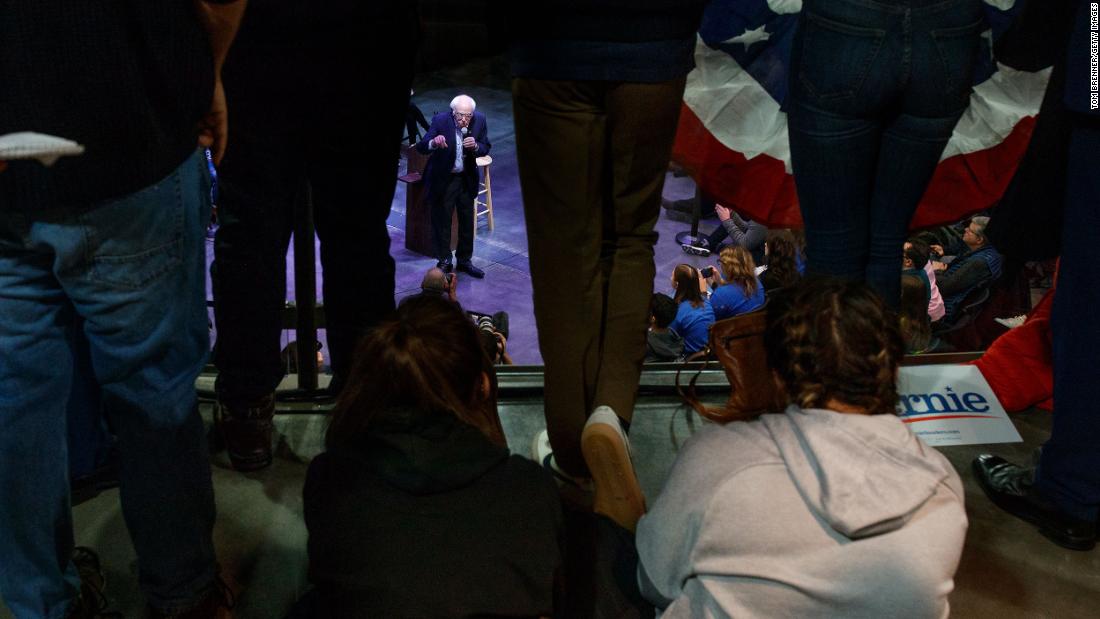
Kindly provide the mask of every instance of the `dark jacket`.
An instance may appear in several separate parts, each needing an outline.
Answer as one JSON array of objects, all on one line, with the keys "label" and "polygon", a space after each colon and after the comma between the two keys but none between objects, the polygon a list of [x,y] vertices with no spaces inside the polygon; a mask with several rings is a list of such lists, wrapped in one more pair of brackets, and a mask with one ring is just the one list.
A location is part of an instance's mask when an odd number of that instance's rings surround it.
[{"label": "dark jacket", "polygon": [[[461,144],[456,142],[460,136],[456,136],[457,126],[451,112],[442,112],[433,116],[430,127],[416,146],[419,152],[430,155],[424,174],[429,199],[436,197],[441,197],[451,176],[455,158],[455,148],[461,148]],[[477,150],[464,150],[462,175],[468,192],[477,194],[479,180],[475,158],[490,154],[491,145],[488,136],[486,119],[483,114],[475,111],[468,129],[468,136],[473,137],[477,143]],[[431,150],[429,144],[437,135],[443,135],[447,140],[447,147]]]},{"label": "dark jacket", "polygon": [[316,589],[317,617],[332,618],[384,617],[388,618],[529,617],[552,614],[554,578],[561,563],[559,540],[562,519],[556,485],[539,465],[490,442],[477,430],[448,414],[430,414],[408,410],[385,411],[355,449],[334,450],[317,456],[310,465],[304,491],[304,510],[308,532],[309,576]]},{"label": "dark jacket", "polygon": [[1074,22],[1076,0],[1029,0],[1012,25],[996,42],[994,52],[998,61],[1023,71],[1036,71],[1054,65],[1028,147],[1000,202],[993,208],[986,235],[999,252],[1014,261],[1043,260],[1059,255],[1070,136],[1072,125],[1065,106],[1067,45]]},{"label": "dark jacket", "polygon": [[987,285],[1001,276],[1003,258],[990,244],[956,257],[944,272],[937,276],[937,286],[944,300],[946,314],[944,320],[948,324],[953,323],[957,310],[969,293],[983,285]]}]

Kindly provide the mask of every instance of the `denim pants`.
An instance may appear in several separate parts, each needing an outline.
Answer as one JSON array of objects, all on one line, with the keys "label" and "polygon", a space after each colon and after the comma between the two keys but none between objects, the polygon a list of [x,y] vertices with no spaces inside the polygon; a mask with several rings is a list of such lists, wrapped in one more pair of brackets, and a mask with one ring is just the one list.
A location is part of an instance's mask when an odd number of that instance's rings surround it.
[{"label": "denim pants", "polygon": [[73,376],[75,330],[80,328],[89,348],[92,372],[101,392],[102,405],[118,436],[120,456],[120,495],[123,514],[136,551],[141,586],[151,605],[166,610],[189,607],[212,584],[216,569],[212,538],[215,510],[208,456],[193,383],[208,353],[204,272],[204,230],[209,217],[209,182],[203,159],[196,153],[159,183],[116,200],[33,212],[0,212],[0,429],[0,595],[17,619],[63,617],[80,583],[70,559],[73,545],[67,466],[66,410],[72,385],[88,378]]},{"label": "denim pants", "polygon": [[973,67],[983,26],[980,0],[806,0],[793,44],[788,113],[792,167],[805,227],[809,271],[868,281],[891,307],[897,307],[900,294],[901,252],[911,219],[956,124],[968,105]]},{"label": "denim pants", "polygon": [[1100,326],[1097,322],[1096,308],[1100,306],[1100,265],[1097,261],[1095,244],[1100,223],[1100,179],[1097,175],[1096,161],[1100,150],[1100,124],[1094,119],[1088,124],[1078,123],[1073,127],[1070,143],[1061,257],[1051,319],[1054,373],[1054,412],[1050,439],[1043,447],[1038,467],[1037,486],[1062,509],[1080,519],[1096,521],[1100,509],[1100,418],[1096,403],[1095,388],[1097,372],[1100,367]]}]

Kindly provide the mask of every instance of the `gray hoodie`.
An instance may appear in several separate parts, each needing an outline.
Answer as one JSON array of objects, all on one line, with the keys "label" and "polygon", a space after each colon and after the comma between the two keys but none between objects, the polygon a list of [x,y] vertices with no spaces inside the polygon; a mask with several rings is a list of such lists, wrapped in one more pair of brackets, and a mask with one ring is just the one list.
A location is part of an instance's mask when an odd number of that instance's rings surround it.
[{"label": "gray hoodie", "polygon": [[948,460],[916,438],[902,421],[891,415],[866,416],[792,407],[782,414],[766,415],[755,421],[706,426],[685,444],[660,495],[638,525],[639,579],[646,598],[664,610],[662,618],[713,617],[892,617],[935,618],[948,616],[948,600],[967,529],[961,481]]}]

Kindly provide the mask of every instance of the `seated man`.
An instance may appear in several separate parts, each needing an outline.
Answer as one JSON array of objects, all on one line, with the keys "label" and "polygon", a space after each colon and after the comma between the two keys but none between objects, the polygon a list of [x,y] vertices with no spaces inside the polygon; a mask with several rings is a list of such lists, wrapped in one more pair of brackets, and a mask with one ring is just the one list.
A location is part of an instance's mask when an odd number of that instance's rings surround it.
[{"label": "seated man", "polygon": [[955,258],[949,266],[939,262],[933,262],[933,268],[937,273],[936,277],[939,290],[944,300],[946,314],[944,318],[945,323],[951,324],[961,303],[970,292],[997,279],[1001,275],[1002,257],[989,243],[985,235],[985,229],[989,221],[989,217],[975,216],[964,231],[963,240],[968,250]]},{"label": "seated man", "polygon": [[650,308],[649,330],[647,334],[647,347],[644,362],[648,363],[657,362],[669,362],[678,361],[683,355],[684,341],[677,333],[668,327],[675,320],[678,308],[676,302],[668,295],[657,293],[652,296]]}]

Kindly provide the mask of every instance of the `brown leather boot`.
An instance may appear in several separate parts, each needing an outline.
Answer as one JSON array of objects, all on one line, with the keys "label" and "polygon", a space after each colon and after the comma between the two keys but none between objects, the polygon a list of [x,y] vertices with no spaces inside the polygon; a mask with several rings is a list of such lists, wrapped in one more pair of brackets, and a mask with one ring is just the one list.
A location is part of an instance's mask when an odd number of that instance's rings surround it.
[{"label": "brown leather boot", "polygon": [[272,453],[274,402],[274,394],[270,394],[255,401],[240,405],[217,402],[214,409],[215,421],[222,435],[232,466],[239,471],[246,472],[259,470],[270,465],[272,461]]}]

